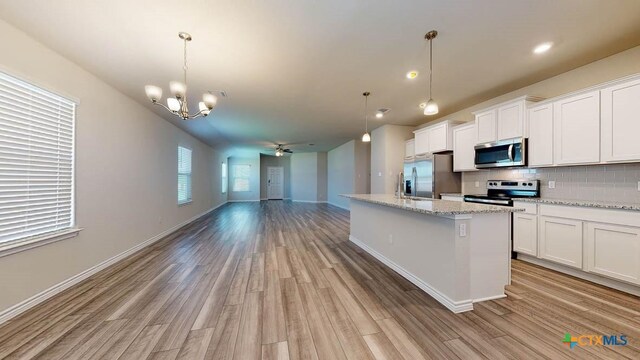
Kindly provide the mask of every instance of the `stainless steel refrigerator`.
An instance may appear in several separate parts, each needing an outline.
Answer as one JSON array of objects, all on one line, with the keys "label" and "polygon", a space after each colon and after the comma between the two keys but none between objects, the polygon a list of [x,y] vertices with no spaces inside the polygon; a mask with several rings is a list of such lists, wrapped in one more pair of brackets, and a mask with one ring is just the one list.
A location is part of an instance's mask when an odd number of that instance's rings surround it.
[{"label": "stainless steel refrigerator", "polygon": [[417,155],[411,160],[405,160],[404,167],[404,190],[406,195],[410,196],[439,199],[442,193],[461,193],[461,174],[453,172],[453,154],[427,154],[425,155]]}]

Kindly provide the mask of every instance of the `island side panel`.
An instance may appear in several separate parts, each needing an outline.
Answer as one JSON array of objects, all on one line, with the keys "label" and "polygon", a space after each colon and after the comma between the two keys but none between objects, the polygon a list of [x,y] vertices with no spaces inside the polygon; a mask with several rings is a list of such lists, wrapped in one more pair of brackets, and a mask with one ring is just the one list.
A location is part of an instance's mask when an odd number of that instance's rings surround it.
[{"label": "island side panel", "polygon": [[470,252],[468,239],[456,241],[456,219],[414,212],[351,199],[351,241],[382,261],[421,288],[454,312],[471,310],[472,306],[469,267],[469,256]]},{"label": "island side panel", "polygon": [[471,291],[471,295],[474,302],[505,297],[504,287],[510,283],[511,247],[510,240],[510,213],[492,213],[490,214],[474,214],[470,221],[469,229],[470,251]]}]

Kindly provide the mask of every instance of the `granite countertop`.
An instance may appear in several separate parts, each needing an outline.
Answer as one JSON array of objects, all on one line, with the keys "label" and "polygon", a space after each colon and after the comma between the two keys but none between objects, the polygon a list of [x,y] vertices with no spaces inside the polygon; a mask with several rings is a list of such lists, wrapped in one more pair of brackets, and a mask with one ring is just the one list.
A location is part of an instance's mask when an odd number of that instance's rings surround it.
[{"label": "granite countertop", "polygon": [[344,194],[340,196],[352,199],[401,209],[431,215],[442,215],[446,216],[453,215],[473,214],[494,213],[504,213],[524,211],[524,209],[510,207],[487,205],[472,203],[434,199],[421,200],[405,199],[398,199],[395,195],[389,194]]},{"label": "granite countertop", "polygon": [[584,200],[566,199],[537,198],[536,198],[515,198],[513,202],[525,202],[545,204],[560,205],[570,206],[585,207],[620,210],[636,211],[640,211],[640,204],[636,203],[628,203],[608,202]]}]

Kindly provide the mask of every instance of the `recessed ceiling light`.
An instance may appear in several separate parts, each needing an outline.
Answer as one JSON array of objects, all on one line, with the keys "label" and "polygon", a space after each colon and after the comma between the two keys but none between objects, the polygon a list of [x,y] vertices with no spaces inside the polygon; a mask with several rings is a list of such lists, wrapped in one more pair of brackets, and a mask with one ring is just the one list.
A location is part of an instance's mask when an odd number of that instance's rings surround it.
[{"label": "recessed ceiling light", "polygon": [[382,118],[384,115],[382,112],[378,111],[375,116],[377,117],[375,118]]},{"label": "recessed ceiling light", "polygon": [[406,75],[407,78],[409,79],[413,79],[417,78],[417,77],[419,73],[418,71],[409,71]]},{"label": "recessed ceiling light", "polygon": [[551,42],[547,42],[540,44],[534,48],[533,52],[536,54],[541,54],[547,52],[553,45],[553,43]]}]

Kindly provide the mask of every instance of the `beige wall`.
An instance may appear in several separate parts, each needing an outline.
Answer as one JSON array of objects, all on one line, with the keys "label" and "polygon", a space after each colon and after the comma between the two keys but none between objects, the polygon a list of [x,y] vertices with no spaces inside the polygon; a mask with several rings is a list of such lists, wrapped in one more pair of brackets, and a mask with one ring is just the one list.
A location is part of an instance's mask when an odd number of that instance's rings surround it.
[{"label": "beige wall", "polygon": [[260,154],[260,199],[266,200],[268,197],[268,190],[267,186],[268,182],[268,167],[283,167],[283,193],[284,199],[291,199],[291,155],[289,155],[278,157],[264,154]]},{"label": "beige wall", "polygon": [[[229,170],[228,201],[260,201],[260,154],[256,152],[255,156],[231,157],[228,158]],[[250,190],[241,192],[233,192],[233,181],[235,172],[234,165],[251,165],[250,176]]]},{"label": "beige wall", "polygon": [[291,156],[291,198],[293,201],[314,202],[318,202],[318,184],[320,179],[318,169],[318,153],[314,152],[312,153],[296,153]]},{"label": "beige wall", "polygon": [[317,166],[318,164],[317,172],[318,170],[317,179],[318,177],[317,186],[317,200],[320,202],[326,202],[328,198],[328,190],[327,188],[328,184],[328,180],[327,165],[328,167],[327,159],[328,155],[327,152],[317,152]]},{"label": "beige wall", "polygon": [[[4,50],[0,52],[0,69],[66,96],[78,99],[76,130],[76,219],[78,226],[84,229],[79,236],[0,258],[0,313],[12,306],[133,247],[225,201],[220,189],[220,164],[224,156],[213,150],[76,65],[4,22],[0,21]],[[177,144],[183,144],[193,149],[193,203],[185,206],[177,206]]]},{"label": "beige wall", "polygon": [[347,194],[354,193],[355,161],[355,144],[356,140],[352,140],[328,152],[328,203],[347,209],[349,208],[349,203],[348,199],[341,197],[340,194]]},{"label": "beige wall", "polygon": [[403,170],[403,162],[405,154],[405,141],[414,137],[413,131],[414,127],[394,125],[385,125],[372,131],[371,152],[371,193],[378,194],[391,194],[395,193],[397,182],[397,174]]},{"label": "beige wall", "polygon": [[352,140],[328,152],[327,157],[327,178],[328,202],[335,205],[349,210],[349,200],[339,195],[342,194],[367,193],[369,192],[370,149],[369,144],[362,143],[360,140]]},{"label": "beige wall", "polygon": [[[640,72],[640,46],[633,48],[553,77],[467,108],[449,115],[431,120],[433,122],[445,119],[451,119],[461,121],[470,121],[474,119],[472,112],[524,95],[532,95],[547,98],[558,96],[611,80]],[[426,123],[419,126],[424,127]],[[442,110],[446,110],[443,106]]]}]

